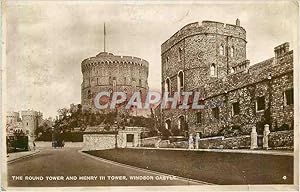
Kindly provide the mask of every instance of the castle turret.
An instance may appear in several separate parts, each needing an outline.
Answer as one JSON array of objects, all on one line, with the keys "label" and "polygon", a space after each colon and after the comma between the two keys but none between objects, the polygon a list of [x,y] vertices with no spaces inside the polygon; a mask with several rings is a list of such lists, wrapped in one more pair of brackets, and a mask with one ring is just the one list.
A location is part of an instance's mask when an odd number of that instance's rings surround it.
[{"label": "castle turret", "polygon": [[[246,60],[246,32],[244,28],[240,26],[240,21],[236,20],[236,25],[210,21],[197,22],[186,25],[161,45],[162,71],[162,85],[163,91],[167,86],[172,92],[176,92],[179,89],[188,91],[196,87],[201,87],[205,82],[222,78],[229,74],[234,66]],[[165,85],[167,80],[168,86]]]},{"label": "castle turret", "polygon": [[21,111],[22,121],[23,126],[23,130],[25,130],[25,134],[29,137],[28,138],[29,147],[32,148],[33,141],[35,140],[35,130],[36,130],[38,126],[38,122],[39,112],[31,110],[27,110],[25,111]]},{"label": "castle turret", "polygon": [[17,112],[7,112],[6,121],[7,124],[16,125],[16,124],[19,119],[19,113]]},{"label": "castle turret", "polygon": [[[248,68],[250,62],[246,60],[246,32],[244,28],[240,26],[240,22],[237,18],[236,25],[228,24],[212,21],[205,21],[192,23],[188,24],[182,28],[161,45],[162,79],[162,91],[174,93],[175,92],[190,91],[198,91],[205,96],[208,83],[217,81],[227,76],[235,70],[242,70]],[[163,110],[164,122],[169,123],[167,127],[172,127],[177,126],[176,130],[180,130],[180,134],[184,135],[187,128],[185,122],[187,118],[185,111],[174,111],[165,109],[167,110]],[[176,121],[169,121],[175,117],[176,117]]]},{"label": "castle turret", "polygon": [[15,130],[19,125],[18,123],[19,119],[19,113],[17,112],[13,112],[9,111],[11,112],[7,112],[6,117],[6,129],[7,135],[13,135],[13,134]]}]

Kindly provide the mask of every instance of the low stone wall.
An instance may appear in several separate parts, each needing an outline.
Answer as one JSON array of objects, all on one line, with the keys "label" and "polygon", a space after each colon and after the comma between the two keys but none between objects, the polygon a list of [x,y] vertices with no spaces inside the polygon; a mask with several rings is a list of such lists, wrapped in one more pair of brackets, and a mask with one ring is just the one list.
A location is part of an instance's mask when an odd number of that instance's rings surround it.
[{"label": "low stone wall", "polygon": [[205,138],[200,139],[199,144],[199,148],[209,149],[212,148],[220,148],[221,144],[221,143],[224,138],[223,136],[221,136],[217,137]]},{"label": "low stone wall", "polygon": [[97,150],[110,149],[115,148],[116,144],[116,135],[112,134],[87,134],[83,136],[83,144],[84,142],[83,149],[84,151]]},{"label": "low stone wall", "polygon": [[168,147],[170,143],[170,141],[168,140],[163,140],[159,142],[158,147],[161,148],[168,148]]},{"label": "low stone wall", "polygon": [[[225,138],[224,136],[220,136],[207,138],[201,138],[199,141],[199,149],[249,149],[251,145],[251,135],[241,135],[243,136],[231,137]],[[269,149],[289,150],[293,150],[294,140],[294,130],[287,130],[285,131],[270,132],[269,137]],[[183,148],[188,149],[188,141],[171,142],[168,140],[163,140],[159,142],[159,148]],[[155,147],[160,138],[157,137],[148,138],[142,139],[142,147]],[[258,145],[261,149],[263,145],[262,140],[263,135],[259,135],[257,141],[258,141]]]},{"label": "low stone wall", "polygon": [[251,140],[250,135],[241,135],[243,136],[224,138],[226,137],[221,136],[217,137],[205,138],[200,139],[199,144],[199,148],[210,149],[241,149],[250,148]]},{"label": "low stone wall", "polygon": [[160,137],[150,137],[142,139],[141,140],[141,146],[144,147],[155,147],[157,143],[161,140]]},{"label": "low stone wall", "polygon": [[269,146],[271,149],[292,150],[294,149],[294,130],[287,130],[283,131],[271,132],[269,135]]},{"label": "low stone wall", "polygon": [[181,148],[188,149],[189,143],[188,145],[188,141],[180,141],[178,142],[173,142],[168,145],[168,148]]},{"label": "low stone wall", "polygon": [[250,135],[242,135],[242,136],[226,138],[223,138],[225,139],[221,141],[221,148],[223,147],[225,149],[249,149],[251,144],[251,139]]}]

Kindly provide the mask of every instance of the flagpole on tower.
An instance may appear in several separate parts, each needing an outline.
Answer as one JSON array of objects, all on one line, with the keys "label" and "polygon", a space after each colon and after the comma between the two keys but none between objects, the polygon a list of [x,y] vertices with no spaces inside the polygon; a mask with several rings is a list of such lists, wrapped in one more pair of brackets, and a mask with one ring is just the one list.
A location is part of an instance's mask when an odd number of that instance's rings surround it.
[{"label": "flagpole on tower", "polygon": [[106,34],[105,21],[104,23],[104,52],[106,52],[106,41],[105,43],[106,39]]}]

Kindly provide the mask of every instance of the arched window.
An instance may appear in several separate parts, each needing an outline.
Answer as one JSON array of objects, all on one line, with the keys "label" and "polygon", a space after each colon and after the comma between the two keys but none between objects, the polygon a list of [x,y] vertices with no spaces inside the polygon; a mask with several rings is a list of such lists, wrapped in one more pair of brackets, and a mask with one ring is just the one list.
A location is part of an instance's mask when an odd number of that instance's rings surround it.
[{"label": "arched window", "polygon": [[171,120],[169,119],[168,118],[165,122],[165,128],[168,130],[172,129],[171,128]]},{"label": "arched window", "polygon": [[139,90],[140,97],[143,99],[143,94],[142,90]]},{"label": "arched window", "polygon": [[131,82],[133,89],[133,91],[136,91],[136,85],[137,87],[136,80],[135,78],[132,78],[132,82]]},{"label": "arched window", "polygon": [[112,78],[113,77],[109,76],[109,84],[112,84]]},{"label": "arched window", "polygon": [[213,62],[213,64],[211,64],[210,69],[210,76],[216,76],[216,66]]},{"label": "arched window", "polygon": [[109,87],[108,91],[110,95],[111,98],[112,96],[113,90],[110,88]]},{"label": "arched window", "polygon": [[183,89],[184,85],[184,75],[183,71],[179,71],[177,76],[178,84],[178,91],[181,91]]},{"label": "arched window", "polygon": [[170,79],[168,76],[165,81],[165,92],[169,92],[170,94],[171,90]]},{"label": "arched window", "polygon": [[230,49],[230,56],[233,57],[234,57],[234,47],[233,45]]},{"label": "arched window", "polygon": [[91,97],[91,90],[88,90],[88,99],[92,98]]},{"label": "arched window", "polygon": [[126,96],[126,101],[128,101],[128,92],[127,88],[124,88],[124,92]]},{"label": "arched window", "polygon": [[179,48],[178,53],[178,61],[182,61],[183,57],[183,52],[182,48]]},{"label": "arched window", "polygon": [[185,124],[184,120],[184,116],[180,116],[178,119],[178,129],[182,131],[184,130],[184,122]]},{"label": "arched window", "polygon": [[231,67],[231,71],[229,72],[234,73],[235,72],[233,67]]},{"label": "arched window", "polygon": [[219,49],[220,55],[225,55],[224,52],[224,46],[222,44]]}]

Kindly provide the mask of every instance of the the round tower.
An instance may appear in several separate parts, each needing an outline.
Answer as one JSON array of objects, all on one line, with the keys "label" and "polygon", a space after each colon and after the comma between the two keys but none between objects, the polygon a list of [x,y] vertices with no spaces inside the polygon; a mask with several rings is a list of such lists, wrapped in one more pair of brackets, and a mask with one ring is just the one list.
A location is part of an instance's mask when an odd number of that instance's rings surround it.
[{"label": "the round tower", "polygon": [[148,62],[145,60],[140,58],[129,56],[117,56],[107,52],[102,52],[94,57],[88,58],[82,61],[81,66],[83,78],[83,81],[81,85],[81,103],[84,109],[96,109],[94,103],[94,99],[97,94],[102,91],[111,92],[124,92],[128,94],[139,91],[143,94],[146,94],[148,87]]}]

